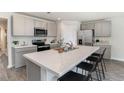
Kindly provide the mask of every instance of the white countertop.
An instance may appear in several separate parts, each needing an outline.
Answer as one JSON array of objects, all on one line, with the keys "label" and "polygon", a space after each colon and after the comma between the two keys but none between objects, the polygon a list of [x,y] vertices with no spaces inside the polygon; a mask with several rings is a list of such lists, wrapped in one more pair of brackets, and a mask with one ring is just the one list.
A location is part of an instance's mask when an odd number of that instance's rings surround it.
[{"label": "white countertop", "polygon": [[95,42],[94,45],[111,45],[111,43],[109,42]]},{"label": "white countertop", "polygon": [[23,48],[34,47],[38,47],[35,45],[29,45],[21,46],[17,45],[15,46],[11,46],[14,48]]},{"label": "white countertop", "polygon": [[24,54],[24,57],[31,61],[33,63],[41,67],[44,67],[49,70],[53,72],[58,76],[61,76],[70,70],[77,65],[82,61],[92,54],[93,53],[99,49],[99,47],[82,46],[81,46],[78,46],[79,48],[68,52],[58,53],[59,52],[53,49],[45,51],[32,53],[26,54]]}]

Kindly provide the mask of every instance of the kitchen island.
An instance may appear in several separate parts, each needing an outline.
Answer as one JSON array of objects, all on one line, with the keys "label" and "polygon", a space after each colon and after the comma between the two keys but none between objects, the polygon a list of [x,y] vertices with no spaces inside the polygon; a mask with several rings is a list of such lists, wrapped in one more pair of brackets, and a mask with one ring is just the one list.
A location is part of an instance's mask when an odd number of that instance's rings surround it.
[{"label": "kitchen island", "polygon": [[27,60],[26,62],[27,76],[27,80],[32,81],[41,81],[39,80],[44,81],[49,80],[53,81],[51,80],[57,80],[57,78],[63,75],[74,68],[77,65],[82,61],[84,60],[93,53],[97,51],[100,48],[98,47],[82,46],[76,46],[79,47],[75,49],[67,52],[59,53],[57,53],[59,52],[53,49],[45,51],[40,52],[36,52],[27,54],[24,54],[24,56]]}]

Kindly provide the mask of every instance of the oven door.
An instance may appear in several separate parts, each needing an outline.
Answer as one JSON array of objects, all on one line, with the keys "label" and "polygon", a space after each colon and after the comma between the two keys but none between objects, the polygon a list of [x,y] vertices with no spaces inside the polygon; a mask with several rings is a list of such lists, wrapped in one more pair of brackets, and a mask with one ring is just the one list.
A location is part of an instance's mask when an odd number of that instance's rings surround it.
[{"label": "oven door", "polygon": [[43,37],[47,36],[47,30],[39,28],[34,28],[34,36],[43,36]]},{"label": "oven door", "polygon": [[50,46],[38,46],[37,49],[37,51],[42,51],[51,49],[50,48]]}]

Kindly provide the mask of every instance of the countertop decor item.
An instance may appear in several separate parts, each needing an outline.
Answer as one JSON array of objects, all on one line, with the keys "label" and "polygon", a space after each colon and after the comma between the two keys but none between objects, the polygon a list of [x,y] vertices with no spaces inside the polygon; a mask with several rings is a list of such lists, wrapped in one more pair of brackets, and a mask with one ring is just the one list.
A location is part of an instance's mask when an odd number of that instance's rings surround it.
[{"label": "countertop decor item", "polygon": [[96,39],[96,42],[100,42],[100,40],[98,39]]},{"label": "countertop decor item", "polygon": [[58,51],[58,53],[63,53],[64,52],[64,48],[56,48],[54,49]]},{"label": "countertop decor item", "polygon": [[13,41],[14,46],[15,45],[18,45],[19,43],[19,41]]}]

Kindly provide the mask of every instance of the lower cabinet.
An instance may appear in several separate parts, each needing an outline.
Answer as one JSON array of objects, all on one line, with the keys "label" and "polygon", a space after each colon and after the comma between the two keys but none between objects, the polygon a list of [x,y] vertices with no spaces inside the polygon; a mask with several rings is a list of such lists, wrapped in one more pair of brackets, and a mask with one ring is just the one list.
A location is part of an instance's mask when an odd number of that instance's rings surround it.
[{"label": "lower cabinet", "polygon": [[99,46],[101,48],[96,52],[101,53],[102,53],[103,49],[107,48],[106,49],[104,56],[104,59],[110,59],[111,57],[111,45],[93,45],[95,46]]},{"label": "lower cabinet", "polygon": [[29,48],[14,48],[12,49],[13,53],[13,59],[15,68],[19,68],[20,67],[25,66],[26,59],[22,56],[25,54],[35,52],[37,51],[37,47],[29,47],[31,48],[27,47]]},{"label": "lower cabinet", "polygon": [[57,48],[61,45],[57,44],[50,44],[50,48],[52,49]]}]

